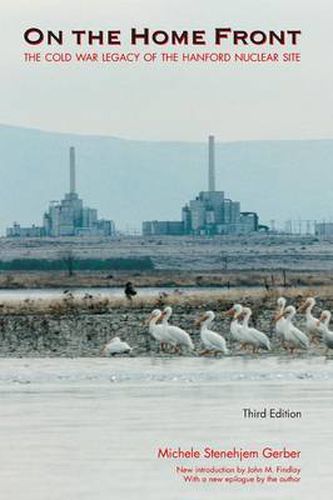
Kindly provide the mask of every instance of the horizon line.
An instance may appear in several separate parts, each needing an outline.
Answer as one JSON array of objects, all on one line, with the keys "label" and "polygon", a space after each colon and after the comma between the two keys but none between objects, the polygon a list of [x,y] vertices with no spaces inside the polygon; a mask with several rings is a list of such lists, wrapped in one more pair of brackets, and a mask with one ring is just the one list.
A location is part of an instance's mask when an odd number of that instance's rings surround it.
[{"label": "horizon line", "polygon": [[202,144],[207,144],[207,139],[209,135],[213,135],[215,137],[216,143],[232,143],[255,142],[309,142],[332,141],[333,137],[311,138],[290,138],[276,139],[272,138],[252,139],[244,139],[220,140],[218,135],[212,131],[208,131],[205,135],[203,140],[168,139],[140,139],[124,137],[102,133],[75,132],[69,131],[68,132],[46,129],[24,125],[9,124],[0,122],[0,128],[7,128],[20,129],[47,134],[55,134],[61,136],[76,136],[89,138],[112,139],[126,142],[155,143],[179,143]]}]

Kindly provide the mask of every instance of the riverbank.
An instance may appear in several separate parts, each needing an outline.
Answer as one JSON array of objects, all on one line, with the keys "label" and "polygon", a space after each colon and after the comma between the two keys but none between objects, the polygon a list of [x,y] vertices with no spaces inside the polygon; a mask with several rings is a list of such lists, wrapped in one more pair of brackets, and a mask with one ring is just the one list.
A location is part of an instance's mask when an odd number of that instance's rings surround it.
[{"label": "riverbank", "polygon": [[[59,300],[43,299],[3,302],[0,309],[0,356],[26,357],[47,356],[75,357],[86,356],[99,356],[102,348],[112,337],[118,336],[132,346],[134,356],[167,356],[159,351],[158,346],[149,334],[145,322],[153,308],[170,305],[174,308],[171,323],[180,326],[190,334],[196,348],[196,353],[200,352],[200,333],[194,322],[202,312],[212,310],[217,314],[213,329],[229,339],[230,318],[224,314],[236,301],[251,307],[253,313],[252,324],[270,336],[273,348],[271,354],[288,355],[281,347],[274,334],[273,316],[276,309],[276,300],[282,290],[275,290],[271,292],[247,290],[238,290],[225,293],[212,293],[140,297],[130,302],[124,298],[114,297],[76,297],[69,293]],[[320,309],[333,309],[332,287],[321,287],[314,314],[318,317]],[[313,290],[308,289],[301,292],[297,289],[290,289],[283,294],[296,307],[302,303],[305,297],[313,295]],[[310,354],[322,355],[324,351],[323,346],[311,348]],[[298,316],[297,323],[302,329],[304,321],[304,316]],[[239,349],[231,346],[231,355],[240,355]]]}]

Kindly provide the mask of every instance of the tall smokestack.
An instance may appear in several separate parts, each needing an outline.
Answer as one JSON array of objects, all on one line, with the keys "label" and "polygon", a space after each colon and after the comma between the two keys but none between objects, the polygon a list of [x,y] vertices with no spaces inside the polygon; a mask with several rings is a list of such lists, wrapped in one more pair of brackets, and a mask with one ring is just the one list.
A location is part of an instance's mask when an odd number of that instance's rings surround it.
[{"label": "tall smokestack", "polygon": [[208,191],[215,191],[215,145],[214,143],[215,139],[213,135],[209,135],[209,142],[208,146],[209,152],[209,159],[208,180]]},{"label": "tall smokestack", "polygon": [[76,189],[75,182],[75,149],[74,147],[70,147],[70,192],[71,194],[75,193]]}]

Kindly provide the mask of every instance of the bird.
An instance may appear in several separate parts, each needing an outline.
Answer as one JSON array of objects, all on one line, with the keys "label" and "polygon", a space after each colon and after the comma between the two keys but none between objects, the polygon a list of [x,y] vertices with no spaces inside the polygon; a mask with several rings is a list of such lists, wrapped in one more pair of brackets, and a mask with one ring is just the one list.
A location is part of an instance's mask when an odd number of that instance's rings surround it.
[{"label": "bird", "polygon": [[[286,348],[290,347],[291,353],[298,347],[300,348],[309,349],[309,340],[306,334],[297,328],[292,322],[292,320],[296,314],[296,310],[294,306],[287,306],[281,315],[285,318],[286,321],[283,333],[284,339],[286,344]],[[280,316],[276,316],[276,321],[280,320]]]},{"label": "bird", "polygon": [[114,337],[105,345],[102,351],[102,355],[106,356],[109,355],[115,356],[113,355],[120,354],[129,353],[133,350],[132,349],[127,342],[121,341],[119,337]]},{"label": "bird", "polygon": [[174,345],[177,351],[179,351],[179,348],[185,347],[189,350],[194,351],[194,345],[189,334],[182,329],[176,326],[170,325],[168,322],[172,314],[172,307],[168,306],[164,308],[162,315],[162,325],[165,329],[165,333],[167,337],[171,339],[172,344]]},{"label": "bird", "polygon": [[157,324],[158,321],[162,319],[162,311],[159,309],[154,309],[150,315],[147,321],[150,335],[159,343],[162,350],[165,350],[165,345],[172,342],[166,330],[165,325],[161,324]]},{"label": "bird", "polygon": [[205,347],[205,351],[201,354],[204,355],[213,352],[216,354],[221,351],[224,355],[229,353],[226,343],[225,339],[219,334],[209,329],[215,317],[214,311],[207,311],[203,316],[196,321],[196,324],[200,325],[200,335],[202,343]]},{"label": "bird", "polygon": [[321,336],[320,328],[318,328],[318,319],[312,315],[312,310],[316,303],[315,299],[312,297],[310,297],[299,307],[298,312],[305,312],[306,322],[305,330],[307,335],[311,338],[311,342],[318,343]]},{"label": "bird", "polygon": [[323,310],[325,311],[322,311],[321,315],[318,321],[318,327],[322,333],[323,341],[326,346],[327,353],[329,349],[333,349],[333,332],[329,330],[329,325],[331,318],[331,312],[327,310]]},{"label": "bird", "polygon": [[137,295],[137,291],[135,290],[133,285],[130,281],[126,283],[124,291],[126,297],[130,302],[134,296]]},{"label": "bird", "polygon": [[234,304],[232,308],[227,311],[226,314],[228,316],[232,316],[232,320],[230,326],[230,339],[234,342],[239,342],[242,348],[244,345],[244,341],[241,328],[241,323],[240,325],[239,319],[242,313],[243,309],[242,305],[238,304]]},{"label": "bird", "polygon": [[[284,309],[285,311],[287,300],[283,297],[279,297],[277,300],[277,304],[278,306],[276,314],[275,314],[273,319],[275,320],[275,331],[277,335],[278,338],[280,338],[284,339],[284,329],[286,324],[286,320],[284,316],[283,315]],[[276,320],[277,316],[278,317],[280,318]]]},{"label": "bird", "polygon": [[242,315],[243,317],[243,322],[241,328],[242,334],[246,345],[252,345],[253,349],[253,352],[258,351],[260,347],[270,352],[271,348],[270,342],[266,334],[252,327],[249,327],[248,323],[250,318],[252,314],[252,310],[248,307],[243,307]]}]

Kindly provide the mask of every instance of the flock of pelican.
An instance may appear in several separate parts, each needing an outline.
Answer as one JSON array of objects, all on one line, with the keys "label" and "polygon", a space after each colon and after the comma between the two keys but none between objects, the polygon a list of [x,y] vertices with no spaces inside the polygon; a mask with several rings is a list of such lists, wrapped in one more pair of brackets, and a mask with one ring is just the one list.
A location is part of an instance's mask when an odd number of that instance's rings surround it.
[{"label": "flock of pelican", "polygon": [[[330,311],[324,310],[318,318],[314,317],[312,311],[316,303],[314,298],[310,297],[297,309],[292,305],[287,305],[287,301],[283,296],[277,299],[277,310],[273,318],[275,325],[276,340],[291,354],[297,349],[309,349],[311,343],[316,344],[323,343],[327,349],[333,349],[333,332],[329,330],[331,315]],[[169,324],[169,320],[172,314],[172,308],[168,305],[164,310],[154,309],[146,322],[151,336],[159,345],[162,351],[170,353],[179,353],[183,350],[194,352],[195,348],[189,333],[177,326]],[[271,351],[271,341],[265,333],[249,325],[252,313],[251,308],[236,304],[224,314],[231,318],[229,339],[231,343],[237,343],[242,350],[252,349],[253,354],[262,350]],[[220,334],[211,329],[215,316],[214,311],[208,311],[194,322],[200,329],[200,339],[204,350],[200,352],[201,355],[220,354],[229,355],[226,339]],[[119,337],[115,337],[103,348],[102,355],[109,355],[129,353],[133,350],[128,343],[121,341]],[[303,331],[296,327],[293,321],[297,312],[305,314],[305,327]]]}]

